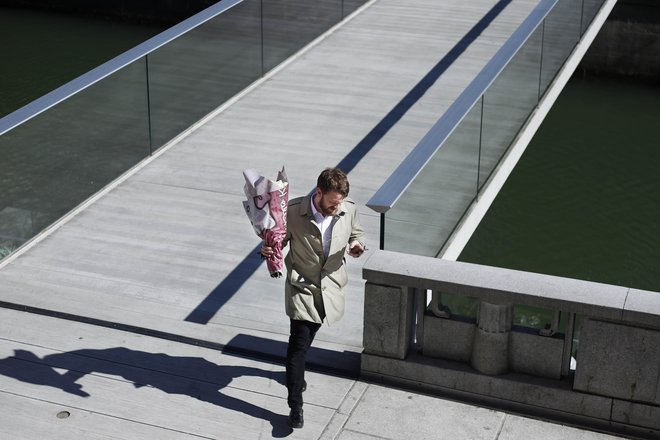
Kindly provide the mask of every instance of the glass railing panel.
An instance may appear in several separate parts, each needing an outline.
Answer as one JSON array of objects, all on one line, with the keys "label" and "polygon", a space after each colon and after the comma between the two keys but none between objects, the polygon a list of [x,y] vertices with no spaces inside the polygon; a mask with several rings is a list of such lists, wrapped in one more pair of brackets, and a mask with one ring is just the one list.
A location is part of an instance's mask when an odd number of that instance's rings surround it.
[{"label": "glass railing panel", "polygon": [[582,18],[581,33],[582,35],[591,23],[603,4],[605,0],[584,0],[583,3],[582,14]]},{"label": "glass railing panel", "polygon": [[472,108],[439,150],[430,160],[406,190],[393,208],[385,214],[385,233],[384,248],[389,250],[435,257],[476,195],[479,152],[479,127],[481,119],[481,100]]},{"label": "glass railing panel", "polygon": [[573,0],[560,0],[550,13],[545,20],[543,42],[543,56],[540,89],[542,95],[544,93],[564,63],[579,40],[581,34],[580,29],[582,18],[582,2]]},{"label": "glass railing panel", "polygon": [[149,154],[149,140],[146,79],[146,65],[142,58],[8,132],[0,137],[0,259],[7,250],[17,247],[57,220]]},{"label": "glass railing panel", "polygon": [[486,92],[483,99],[483,117],[479,182],[481,188],[505,152],[509,147],[538,102],[539,76],[541,57],[542,27],[538,27],[497,78]]},{"label": "glass railing panel", "polygon": [[312,2],[308,0],[270,0],[263,2],[264,71],[268,71],[283,61],[337,23],[342,19],[342,0],[319,0]]},{"label": "glass railing panel", "polygon": [[256,0],[246,0],[167,44],[148,55],[150,103],[151,107],[152,147],[156,149],[163,145],[260,77],[261,73],[261,31],[260,2]]}]

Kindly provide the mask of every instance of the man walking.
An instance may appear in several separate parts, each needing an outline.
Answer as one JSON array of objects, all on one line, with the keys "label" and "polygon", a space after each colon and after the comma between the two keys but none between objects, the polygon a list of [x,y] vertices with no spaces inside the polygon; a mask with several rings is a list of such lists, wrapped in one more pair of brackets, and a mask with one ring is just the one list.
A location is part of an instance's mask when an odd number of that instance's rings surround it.
[{"label": "man walking", "polygon": [[[282,245],[291,244],[285,260],[288,274],[285,283],[285,310],[290,320],[290,332],[286,363],[286,383],[288,391],[288,404],[290,408],[289,427],[303,428],[303,393],[306,388],[304,376],[306,354],[317,332],[324,321],[331,325],[343,316],[345,303],[343,290],[347,282],[347,273],[345,265],[345,253],[357,258],[365,251],[365,235],[360,223],[356,205],[348,196],[349,184],[346,174],[338,168],[327,168],[318,176],[316,189],[312,194],[291,200],[288,207],[287,234]],[[272,249],[264,245],[261,252],[264,257],[272,253]]]}]

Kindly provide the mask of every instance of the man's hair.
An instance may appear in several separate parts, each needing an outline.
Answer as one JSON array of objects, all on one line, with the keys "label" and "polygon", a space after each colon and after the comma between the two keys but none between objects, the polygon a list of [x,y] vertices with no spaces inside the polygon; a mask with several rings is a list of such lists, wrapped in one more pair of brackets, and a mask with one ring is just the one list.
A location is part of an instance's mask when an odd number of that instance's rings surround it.
[{"label": "man's hair", "polygon": [[317,187],[324,193],[332,191],[339,193],[342,197],[347,197],[349,193],[349,182],[346,174],[340,168],[327,168],[318,176],[317,183]]}]

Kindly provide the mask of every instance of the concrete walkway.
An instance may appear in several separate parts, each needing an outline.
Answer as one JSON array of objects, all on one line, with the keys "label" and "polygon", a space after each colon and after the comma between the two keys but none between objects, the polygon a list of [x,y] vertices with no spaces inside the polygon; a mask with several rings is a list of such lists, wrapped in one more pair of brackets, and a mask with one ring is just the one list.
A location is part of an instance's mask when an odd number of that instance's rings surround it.
[{"label": "concrete walkway", "polygon": [[607,438],[602,436],[486,409],[356,381],[361,347],[363,302],[362,260],[350,261],[347,313],[341,324],[320,330],[310,356],[305,429],[291,433],[285,426],[287,412],[281,362],[288,333],[288,321],[283,312],[283,281],[270,279],[256,252],[259,243],[242,210],[242,170],[251,167],[273,176],[284,164],[290,179],[292,197],[308,193],[321,169],[338,164],[348,171],[372,249],[378,246],[378,218],[363,205],[535,6],[535,0],[448,0],[377,0],[230,104],[220,109],[199,127],[130,173],[26,251],[0,264],[0,400],[0,439],[36,439],[267,438],[271,437],[363,439],[370,438],[526,439],[531,438]]},{"label": "concrete walkway", "polygon": [[254,439],[275,438],[340,440],[405,439],[563,440],[568,439],[603,440],[616,438],[610,436],[508,414],[503,412],[317,372],[308,372],[304,429],[292,431],[287,425],[286,391],[283,385],[284,371],[282,364],[259,361],[214,350],[102,327],[0,308],[0,438],[9,440],[186,439]]},{"label": "concrete walkway", "polygon": [[[321,169],[340,164],[352,181],[351,196],[359,205],[371,249],[378,247],[379,218],[365,207],[366,202],[536,5],[536,0],[480,0],[472,2],[424,0],[376,0],[232,103],[211,116],[206,122],[134,172],[32,248],[0,269],[0,301],[125,326],[129,326],[280,357],[288,334],[288,321],[283,312],[283,282],[270,279],[256,252],[259,242],[243,211],[243,169],[255,168],[272,177],[285,165],[293,197],[310,192]],[[347,315],[338,325],[322,328],[311,361],[346,372],[357,371],[361,345],[363,307],[361,270],[363,260],[350,260]]]}]

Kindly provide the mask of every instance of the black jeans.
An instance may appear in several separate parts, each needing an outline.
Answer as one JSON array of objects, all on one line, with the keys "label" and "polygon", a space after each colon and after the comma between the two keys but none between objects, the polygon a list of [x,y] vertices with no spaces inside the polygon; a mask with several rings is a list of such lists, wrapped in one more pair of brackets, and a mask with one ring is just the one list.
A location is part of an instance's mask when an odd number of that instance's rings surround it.
[{"label": "black jeans", "polygon": [[302,392],[304,381],[306,354],[313,341],[315,336],[321,325],[313,322],[296,320],[290,320],[290,336],[287,350],[286,369],[286,384],[288,392],[288,404],[290,408],[301,408],[303,404]]}]

